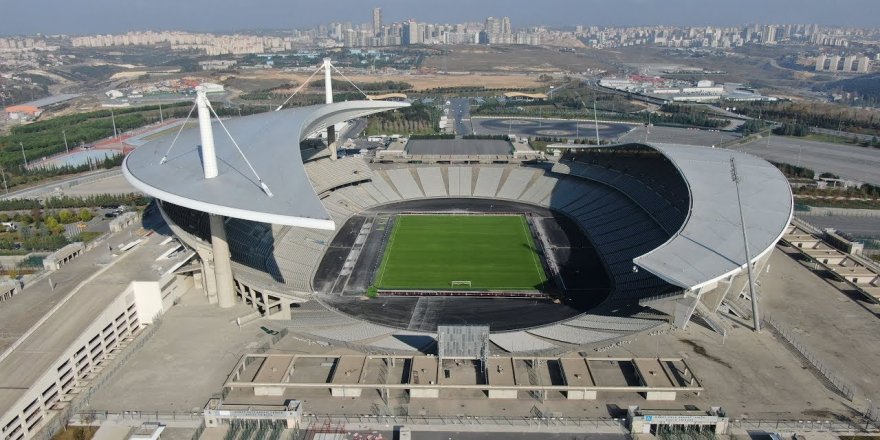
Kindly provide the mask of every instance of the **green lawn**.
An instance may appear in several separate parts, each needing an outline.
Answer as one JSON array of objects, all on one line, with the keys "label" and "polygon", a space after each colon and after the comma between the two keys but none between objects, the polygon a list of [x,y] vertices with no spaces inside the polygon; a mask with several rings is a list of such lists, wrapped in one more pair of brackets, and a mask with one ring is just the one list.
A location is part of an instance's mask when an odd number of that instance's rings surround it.
[{"label": "green lawn", "polygon": [[399,215],[396,221],[374,284],[381,289],[449,289],[451,281],[471,281],[473,289],[501,289],[524,290],[540,289],[547,280],[524,217],[519,215],[501,216],[461,216]]}]

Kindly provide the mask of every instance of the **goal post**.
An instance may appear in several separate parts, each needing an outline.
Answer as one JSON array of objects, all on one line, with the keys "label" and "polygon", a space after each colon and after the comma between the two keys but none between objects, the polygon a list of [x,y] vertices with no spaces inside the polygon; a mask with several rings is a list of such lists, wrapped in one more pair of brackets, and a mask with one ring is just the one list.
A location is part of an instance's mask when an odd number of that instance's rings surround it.
[{"label": "goal post", "polygon": [[463,280],[457,280],[455,281],[451,281],[450,284],[452,288],[460,287],[465,288],[469,288],[473,287],[471,281]]}]

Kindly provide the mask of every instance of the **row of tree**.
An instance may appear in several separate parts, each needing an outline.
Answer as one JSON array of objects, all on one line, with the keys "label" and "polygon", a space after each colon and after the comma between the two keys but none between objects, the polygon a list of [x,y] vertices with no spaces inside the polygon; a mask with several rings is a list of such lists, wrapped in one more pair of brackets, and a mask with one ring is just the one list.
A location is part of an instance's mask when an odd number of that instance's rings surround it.
[{"label": "row of tree", "polygon": [[425,105],[419,102],[414,102],[411,106],[387,112],[382,112],[368,116],[368,125],[367,132],[370,134],[376,134],[393,132],[401,134],[409,133],[420,134],[430,134],[439,132],[439,121],[440,117],[439,110],[432,106]]},{"label": "row of tree", "polygon": [[795,102],[755,102],[753,103],[737,103],[735,111],[753,118],[770,120],[782,123],[797,124],[834,130],[839,130],[865,134],[880,135],[880,112],[869,110],[859,110],[828,104],[805,103]]},{"label": "row of tree", "polygon": [[49,209],[74,208],[87,208],[105,206],[117,206],[121,205],[134,206],[146,206],[152,199],[139,193],[129,193],[127,194],[102,194],[72,197],[72,196],[51,197],[44,200],[36,199],[10,199],[0,200],[0,211],[15,211],[48,208]]},{"label": "row of tree", "polygon": [[787,136],[791,136],[802,137],[806,136],[810,134],[810,130],[808,126],[804,124],[798,123],[785,123],[773,129],[773,134]]},{"label": "row of tree", "polygon": [[807,168],[784,163],[774,162],[770,162],[775,166],[788,178],[800,178],[813,179],[815,175],[814,170]]}]

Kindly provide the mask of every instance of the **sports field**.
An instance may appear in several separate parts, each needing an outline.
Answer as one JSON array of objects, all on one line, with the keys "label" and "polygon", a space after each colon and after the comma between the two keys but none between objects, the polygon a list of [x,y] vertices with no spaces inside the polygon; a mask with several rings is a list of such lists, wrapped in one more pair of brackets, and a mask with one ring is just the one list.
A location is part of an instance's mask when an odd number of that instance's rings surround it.
[{"label": "sports field", "polygon": [[[522,215],[488,216],[401,215],[396,218],[374,285],[381,289],[451,289],[451,281],[471,281],[470,289],[488,289],[533,290],[542,288],[547,280],[525,219]],[[464,285],[455,288],[469,288]]]}]

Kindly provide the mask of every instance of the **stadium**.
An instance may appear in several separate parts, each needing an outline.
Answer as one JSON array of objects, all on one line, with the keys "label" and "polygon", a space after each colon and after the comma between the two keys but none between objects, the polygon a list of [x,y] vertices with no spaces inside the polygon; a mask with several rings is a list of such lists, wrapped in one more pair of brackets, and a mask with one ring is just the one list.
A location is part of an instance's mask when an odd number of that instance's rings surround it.
[{"label": "stadium", "polygon": [[[792,192],[784,176],[767,161],[743,153],[720,149],[667,144],[557,145],[564,153],[556,159],[531,161],[506,160],[457,160],[454,155],[436,163],[372,162],[360,156],[336,157],[335,124],[408,105],[399,102],[353,101],[289,109],[211,123],[210,104],[202,94],[197,100],[200,128],[185,129],[139,147],[126,158],[122,172],[132,185],[157,199],[163,216],[180,241],[197,252],[199,261],[180,270],[189,270],[210,300],[225,308],[238,301],[251,305],[256,313],[314,339],[347,343],[372,352],[427,350],[435,343],[438,325],[488,325],[492,344],[508,353],[552,353],[605,344],[633,333],[686,325],[696,316],[701,324],[723,333],[725,324],[716,314],[731,313],[750,319],[758,310],[751,276],[760,273],[793,216]],[[327,129],[329,145],[300,142]]]}]

